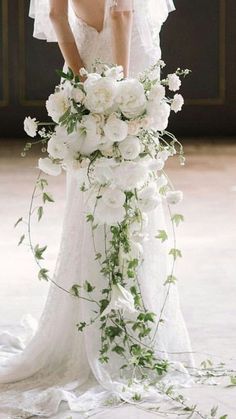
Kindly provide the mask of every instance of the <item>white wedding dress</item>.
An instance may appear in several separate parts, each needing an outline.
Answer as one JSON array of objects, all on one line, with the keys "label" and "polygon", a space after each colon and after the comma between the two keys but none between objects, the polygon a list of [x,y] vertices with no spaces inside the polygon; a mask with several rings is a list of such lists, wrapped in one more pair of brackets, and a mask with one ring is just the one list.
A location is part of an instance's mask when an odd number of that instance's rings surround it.
[{"label": "white wedding dress", "polygon": [[[27,418],[33,415],[49,417],[56,414],[62,401],[66,402],[72,411],[83,413],[93,413],[106,404],[120,399],[133,402],[132,398],[135,392],[141,392],[145,400],[159,403],[164,396],[156,390],[128,387],[126,382],[120,377],[120,365],[115,354],[109,364],[102,364],[98,361],[100,345],[99,321],[82,332],[78,332],[76,324],[91,316],[90,303],[74,298],[51,284],[48,298],[37,330],[34,336],[13,337],[6,332],[0,335],[0,406],[0,418]],[[67,177],[67,200],[61,244],[54,279],[58,284],[69,290],[74,283],[80,284],[87,280],[102,288],[105,280],[101,275],[98,262],[94,260],[94,253],[90,226],[85,219],[86,208],[84,201],[84,193],[80,191],[75,173],[71,172]],[[176,286],[172,285],[163,316],[164,322],[159,329],[156,341],[156,354],[173,362],[171,370],[159,380],[166,384],[187,385],[191,383],[191,378],[184,366],[189,366],[193,364],[188,334],[180,310]],[[167,291],[163,284],[169,272],[168,259],[168,243],[164,245],[154,237],[159,229],[165,229],[164,211],[159,208],[149,213],[148,231],[151,238],[145,243],[144,260],[139,272],[140,284],[144,301],[149,310],[159,314]],[[107,63],[112,63],[111,32],[108,13],[109,1],[107,3],[103,30],[99,33],[80,19],[72,16],[71,23],[79,50],[86,67],[90,69],[96,57]],[[155,62],[160,58],[160,47],[152,43],[150,39],[140,31],[140,19],[142,19],[142,29],[145,29],[145,17],[140,15],[139,10],[136,5],[131,46],[131,75],[133,76]],[[96,238],[98,246],[103,247],[103,233],[98,231]],[[37,18],[35,31],[42,32],[42,28],[37,28]],[[44,10],[45,26],[48,20]]]}]

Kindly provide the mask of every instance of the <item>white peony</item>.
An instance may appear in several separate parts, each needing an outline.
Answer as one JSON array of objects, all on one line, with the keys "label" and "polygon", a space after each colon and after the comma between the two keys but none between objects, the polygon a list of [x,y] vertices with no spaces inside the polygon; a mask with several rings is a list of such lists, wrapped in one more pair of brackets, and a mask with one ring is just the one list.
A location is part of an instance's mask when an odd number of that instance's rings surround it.
[{"label": "white peony", "polygon": [[141,211],[148,212],[153,210],[158,206],[161,204],[162,200],[160,196],[157,191],[157,187],[156,183],[152,182],[148,186],[144,187],[141,191],[138,192],[139,206],[141,210]]},{"label": "white peony", "polygon": [[49,158],[40,158],[38,162],[38,168],[48,175],[56,176],[60,175],[62,170],[60,165],[58,164],[53,163],[53,161]]},{"label": "white peony", "polygon": [[124,78],[123,67],[121,66],[114,66],[116,67],[108,68],[104,73],[106,77],[111,78],[118,81],[122,80]]},{"label": "white peony", "polygon": [[92,82],[87,88],[87,95],[85,99],[85,105],[91,112],[98,113],[103,113],[110,109],[114,104],[116,93],[116,83],[113,79],[105,78],[101,78]]},{"label": "white peony", "polygon": [[182,95],[180,94],[175,94],[171,105],[171,110],[172,110],[176,113],[182,110],[182,108],[184,104],[184,100]]},{"label": "white peony", "polygon": [[163,102],[158,104],[154,102],[150,101],[147,106],[147,115],[152,119],[151,128],[157,131],[162,131],[166,129],[167,128],[170,114],[170,107],[167,103]]},{"label": "white peony", "polygon": [[114,114],[112,114],[107,120],[107,121],[103,129],[105,135],[110,141],[114,142],[118,142],[122,141],[127,137],[128,133],[128,126],[126,122],[120,119]]},{"label": "white peony", "polygon": [[165,95],[165,87],[160,84],[156,84],[151,90],[149,94],[149,101],[152,101],[156,103],[159,103],[164,99]]},{"label": "white peony", "polygon": [[24,129],[28,136],[33,137],[35,137],[37,133],[38,125],[38,121],[37,123],[36,118],[26,117],[24,121]]},{"label": "white peony", "polygon": [[60,118],[68,109],[70,105],[70,101],[68,97],[67,93],[65,90],[62,90],[58,91],[53,94],[51,94],[46,102],[46,106],[48,113],[48,115],[52,118],[54,122],[58,123]]},{"label": "white peony", "polygon": [[77,151],[84,155],[89,155],[98,149],[101,137],[101,130],[100,125],[96,116],[91,114],[83,116],[83,117],[79,125],[75,134],[73,134],[74,138],[77,138],[76,142],[78,147]]},{"label": "white peony", "polygon": [[139,163],[128,161],[124,161],[126,162],[121,162],[118,166],[114,168],[114,176],[115,182],[118,186],[124,190],[129,190],[137,187],[141,187],[147,180],[149,172],[147,167],[141,163]]},{"label": "white peony", "polygon": [[134,304],[134,299],[132,295],[132,294],[119,284],[112,284],[111,297],[110,302],[106,308],[102,313],[102,317],[108,315],[111,311],[112,310],[121,310],[132,313],[136,312],[136,310]]},{"label": "white peony", "polygon": [[174,72],[173,74],[169,74],[167,78],[169,89],[172,91],[178,91],[181,85],[181,81],[179,77],[180,76],[177,76]]},{"label": "white peony", "polygon": [[116,100],[122,113],[129,119],[135,118],[143,114],[145,110],[146,106],[146,99],[143,85],[136,79],[127,79],[118,83],[118,89],[117,93]]},{"label": "white peony", "polygon": [[167,203],[172,205],[177,204],[182,201],[183,197],[183,192],[181,191],[169,191],[166,193],[166,197]]},{"label": "white peony", "polygon": [[86,74],[87,78],[86,80],[83,84],[84,89],[87,93],[89,90],[94,84],[97,80],[101,79],[101,75],[100,75],[96,73],[90,73],[88,74],[88,73]]},{"label": "white peony", "polygon": [[128,136],[126,139],[119,144],[119,149],[123,158],[127,160],[132,160],[136,159],[139,155],[141,151],[141,147],[140,142],[138,137],[132,136]]}]

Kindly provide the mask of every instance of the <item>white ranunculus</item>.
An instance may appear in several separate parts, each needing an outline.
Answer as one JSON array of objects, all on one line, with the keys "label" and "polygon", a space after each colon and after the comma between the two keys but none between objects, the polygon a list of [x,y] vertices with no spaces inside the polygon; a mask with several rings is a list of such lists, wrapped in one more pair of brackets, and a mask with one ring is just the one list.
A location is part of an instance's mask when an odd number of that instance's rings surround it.
[{"label": "white ranunculus", "polygon": [[152,121],[151,124],[151,128],[157,131],[162,131],[166,129],[167,128],[170,114],[170,106],[166,103],[164,102],[157,104],[154,102],[149,102],[147,106],[147,113],[149,117],[150,117]]},{"label": "white ranunculus", "polygon": [[120,119],[114,114],[112,114],[107,120],[107,121],[103,129],[106,137],[111,141],[114,142],[118,142],[122,141],[127,137],[128,133],[128,126],[126,122]]},{"label": "white ranunculus", "polygon": [[110,109],[114,104],[116,93],[116,89],[117,83],[113,79],[105,78],[101,78],[94,81],[87,89],[87,95],[85,99],[85,105],[91,112],[98,113],[103,113]]},{"label": "white ranunculus", "polygon": [[182,201],[183,197],[183,192],[181,191],[169,191],[166,193],[166,197],[167,203],[172,205],[177,204]]},{"label": "white ranunculus", "polygon": [[37,133],[38,125],[38,121],[37,123],[36,118],[26,117],[24,121],[24,129],[28,136],[33,137],[35,137]]},{"label": "white ranunculus", "polygon": [[114,168],[114,175],[115,183],[124,190],[129,190],[140,186],[140,187],[147,181],[148,175],[148,168],[144,165],[141,163],[134,162],[130,161],[124,161],[126,162],[121,162],[120,165]]},{"label": "white ranunculus", "polygon": [[136,312],[135,306],[134,303],[134,299],[131,293],[124,288],[124,287],[119,284],[113,284],[112,286],[110,303],[102,313],[102,317],[108,315],[111,311],[112,310],[122,310],[126,312],[132,313]]},{"label": "white ranunculus", "polygon": [[143,85],[136,79],[127,79],[117,84],[118,86],[116,100],[122,113],[129,119],[135,118],[143,114],[146,108],[146,99]]},{"label": "white ranunculus", "polygon": [[48,113],[48,115],[52,118],[54,122],[58,123],[60,118],[68,109],[70,105],[70,101],[68,97],[67,92],[64,90],[59,90],[61,91],[57,91],[53,94],[51,94],[46,102],[46,106]]},{"label": "white ranunculus", "polygon": [[53,163],[53,161],[49,158],[40,158],[38,162],[38,168],[48,175],[57,176],[61,174],[62,168],[61,170],[61,165]]},{"label": "white ranunculus", "polygon": [[50,156],[55,159],[63,159],[66,157],[67,153],[67,148],[62,138],[57,138],[56,136],[52,136],[47,145],[47,150]]},{"label": "white ranunculus", "polygon": [[172,91],[178,91],[181,85],[181,81],[179,77],[180,76],[177,76],[174,72],[173,74],[169,74],[167,78],[169,89]]},{"label": "white ranunculus", "polygon": [[141,191],[138,192],[139,206],[139,207],[142,211],[147,212],[154,210],[157,206],[161,204],[162,200],[160,196],[157,191],[157,187],[156,183],[152,182],[148,186],[144,187]]},{"label": "white ranunculus", "polygon": [[127,160],[132,160],[136,159],[139,155],[141,151],[141,147],[139,138],[134,136],[128,136],[126,139],[119,144],[119,149],[123,158]]},{"label": "white ranunculus", "polygon": [[118,81],[122,80],[124,78],[123,67],[121,66],[114,66],[116,67],[108,68],[105,72],[105,76],[109,78],[111,78]]},{"label": "white ranunculus", "polygon": [[116,188],[107,188],[102,194],[102,196],[101,201],[106,205],[111,208],[118,208],[123,207],[126,197],[124,193],[120,190]]},{"label": "white ranunculus", "polygon": [[184,104],[184,100],[182,95],[180,94],[175,94],[171,105],[171,110],[172,110],[176,113],[182,110],[182,108]]},{"label": "white ranunculus", "polygon": [[159,103],[164,99],[165,95],[165,87],[160,84],[156,84],[151,90],[149,94],[149,101],[152,101],[156,103]]}]

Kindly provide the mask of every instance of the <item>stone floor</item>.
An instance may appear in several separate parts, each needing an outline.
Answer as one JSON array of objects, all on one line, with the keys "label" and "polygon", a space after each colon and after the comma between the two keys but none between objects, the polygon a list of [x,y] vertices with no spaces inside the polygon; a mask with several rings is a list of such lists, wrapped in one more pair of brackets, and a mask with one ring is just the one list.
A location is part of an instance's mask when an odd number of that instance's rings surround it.
[{"label": "stone floor", "polygon": [[[185,222],[178,230],[178,240],[183,256],[177,267],[182,307],[192,341],[194,351],[203,353],[196,355],[198,360],[203,360],[213,355],[214,362],[227,361],[236,357],[235,351],[236,345],[236,140],[234,145],[222,140],[221,144],[197,139],[186,146],[187,163],[184,168],[173,162],[169,164],[168,173],[177,188],[184,190],[185,200],[178,207],[178,211],[184,214]],[[36,318],[40,316],[48,289],[48,284],[37,281],[37,270],[28,248],[24,245],[16,247],[23,230],[22,224],[14,230],[13,225],[19,217],[26,216],[34,181],[37,175],[36,165],[37,160],[34,154],[24,159],[20,157],[21,148],[17,141],[0,141],[0,212],[1,228],[0,251],[0,327],[16,324],[25,314],[30,313]],[[59,244],[64,204],[65,182],[63,177],[50,179],[50,189],[57,204],[48,204],[47,217],[38,224],[34,222],[33,235],[39,244],[47,243],[49,247],[47,254],[47,266],[53,269]],[[196,388],[187,392],[193,401],[198,402],[202,409],[208,411],[212,405],[220,405],[220,415],[228,413],[228,419],[236,419],[236,388],[204,386]],[[132,407],[128,407],[101,413],[96,419],[121,418],[153,418],[158,416],[153,414],[145,413]],[[74,419],[78,418],[77,414],[66,413],[66,406],[56,418],[65,419],[69,416]]]}]

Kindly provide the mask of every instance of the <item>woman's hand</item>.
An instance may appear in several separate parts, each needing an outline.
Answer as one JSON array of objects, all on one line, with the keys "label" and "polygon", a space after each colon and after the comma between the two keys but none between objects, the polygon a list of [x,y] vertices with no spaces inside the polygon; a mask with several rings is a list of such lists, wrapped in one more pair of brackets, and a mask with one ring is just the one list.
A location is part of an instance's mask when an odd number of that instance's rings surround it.
[{"label": "woman's hand", "polygon": [[60,49],[67,65],[72,70],[75,75],[79,75],[80,70],[84,65],[80,56],[75,40],[74,36],[69,23],[68,14],[68,0],[50,0],[50,19],[54,28],[57,38]]}]

